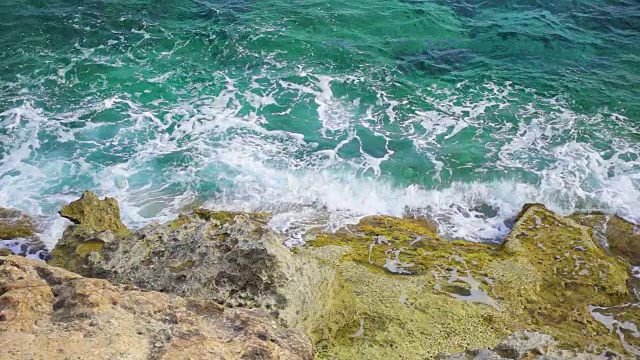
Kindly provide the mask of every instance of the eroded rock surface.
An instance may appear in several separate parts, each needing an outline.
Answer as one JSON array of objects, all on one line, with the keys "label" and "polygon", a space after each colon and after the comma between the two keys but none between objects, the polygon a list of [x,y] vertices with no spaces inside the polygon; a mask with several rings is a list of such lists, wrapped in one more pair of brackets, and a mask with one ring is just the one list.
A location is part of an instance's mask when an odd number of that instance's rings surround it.
[{"label": "eroded rock surface", "polygon": [[207,300],[179,297],[162,293],[141,291],[129,286],[118,286],[101,279],[90,279],[38,261],[15,256],[1,256],[0,261],[0,358],[8,359],[216,359],[312,359],[312,344],[302,331],[282,329],[265,312],[240,308],[228,309]]},{"label": "eroded rock surface", "polygon": [[0,249],[8,249],[17,254],[46,260],[50,257],[46,247],[39,237],[38,233],[39,229],[36,220],[20,210],[11,208],[0,208]]},{"label": "eroded rock surface", "polygon": [[16,238],[27,238],[33,236],[37,231],[37,227],[34,220],[26,214],[16,209],[6,208],[0,208],[0,240],[8,240]]},{"label": "eroded rock surface", "polygon": [[442,354],[437,357],[438,360],[611,360],[624,358],[622,356],[613,352],[604,352],[599,354],[583,353],[576,353],[572,351],[556,349],[557,342],[550,336],[536,332],[522,331],[518,331],[502,341],[492,349],[487,348],[471,350],[454,354]]},{"label": "eroded rock surface", "polygon": [[130,236],[107,245],[92,266],[92,271],[95,275],[113,280],[118,283],[132,284],[147,289],[212,300],[228,306],[254,308],[261,308],[268,311],[286,325],[311,331],[316,326],[318,319],[332,303],[330,293],[334,291],[335,264],[342,251],[338,248],[328,248],[309,257],[294,254],[283,245],[282,239],[266,227],[267,216],[263,214],[252,214],[196,210],[189,215],[183,215],[174,221],[166,224],[151,224]]},{"label": "eroded rock surface", "polygon": [[582,224],[591,228],[595,239],[597,240],[614,255],[624,259],[633,265],[640,265],[640,227],[625,220],[617,216],[599,213],[593,213],[589,214],[576,214],[571,216],[571,218]]},{"label": "eroded rock surface", "polygon": [[116,199],[108,197],[100,200],[95,193],[89,191],[85,191],[80,199],[76,200],[65,206],[60,210],[59,214],[74,223],[96,232],[110,231],[116,234],[128,235],[130,232],[121,220],[119,207]]},{"label": "eroded rock surface", "polygon": [[51,252],[52,259],[50,263],[89,277],[93,275],[91,263],[96,259],[90,258],[91,253],[99,254],[103,246],[118,239],[126,237],[132,233],[122,222],[120,216],[120,211],[117,201],[113,198],[107,197],[101,201],[94,192],[86,191],[81,198],[63,207],[59,214],[74,223],[65,229],[63,236]]},{"label": "eroded rock surface", "polygon": [[589,353],[599,353],[608,349],[632,356],[633,347],[626,347],[616,332],[617,328],[629,339],[636,335],[631,324],[627,330],[619,326],[612,330],[592,315],[590,305],[599,304],[606,308],[636,301],[627,289],[628,265],[608,255],[594,243],[588,228],[553,213],[540,205],[529,205],[519,216],[512,231],[501,247],[440,239],[418,221],[385,217],[369,217],[347,232],[336,234],[319,234],[310,242],[312,246],[341,245],[352,249],[340,258],[340,279],[350,291],[349,306],[342,309],[344,321],[334,336],[318,343],[318,358],[347,359],[362,354],[371,359],[398,358],[432,358],[439,352],[453,353],[469,349],[493,348],[506,336],[516,331],[525,329],[546,333],[554,337],[560,349],[589,349]]},{"label": "eroded rock surface", "polygon": [[627,263],[608,254],[594,242],[593,231],[571,219],[553,213],[541,205],[533,204],[525,207],[518,217],[513,230],[501,246],[442,240],[425,221],[379,216],[365,218],[358,224],[335,234],[317,232],[307,235],[307,246],[290,251],[282,245],[284,240],[266,226],[268,215],[197,210],[166,224],[152,224],[131,235],[116,237],[98,249],[88,252],[84,266],[94,275],[146,289],[211,300],[226,305],[265,309],[284,325],[308,331],[316,346],[317,359],[416,359],[430,359],[441,353],[457,353],[470,349],[481,349],[486,357],[508,335],[521,330],[544,333],[553,337],[559,351],[581,349],[584,354],[600,354],[607,351],[634,356],[639,349],[635,299],[628,288],[629,268]]}]

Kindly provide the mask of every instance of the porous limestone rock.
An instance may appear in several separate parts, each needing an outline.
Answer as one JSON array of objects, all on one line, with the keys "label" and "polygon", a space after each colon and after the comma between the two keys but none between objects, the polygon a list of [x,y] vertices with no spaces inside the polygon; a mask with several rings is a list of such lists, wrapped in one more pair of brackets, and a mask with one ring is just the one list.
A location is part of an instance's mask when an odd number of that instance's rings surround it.
[{"label": "porous limestone rock", "polygon": [[570,217],[581,224],[591,228],[595,239],[597,240],[614,255],[624,259],[633,265],[640,265],[640,226],[631,223],[618,216],[601,213],[588,213],[586,214],[575,214]]},{"label": "porous limestone rock", "polygon": [[49,259],[49,256],[46,245],[39,239],[38,230],[39,232],[37,221],[27,214],[17,209],[9,208],[0,208],[0,248],[9,249],[19,255],[39,258],[45,260]]},{"label": "porous limestone rock", "polygon": [[524,331],[519,331],[509,336],[492,349],[483,348],[483,349],[468,350],[464,352],[453,354],[441,354],[436,358],[439,360],[609,360],[622,359],[622,356],[613,352],[604,352],[599,354],[583,353],[576,353],[572,351],[556,349],[556,341],[550,336],[536,332]]},{"label": "porous limestone rock", "polygon": [[299,327],[310,331],[332,301],[329,292],[334,291],[335,263],[342,251],[337,247],[324,249],[313,256],[295,255],[283,245],[283,240],[265,226],[268,217],[264,214],[248,213],[216,212],[200,209],[166,224],[151,224],[130,236],[108,244],[102,251],[102,260],[93,266],[93,273],[120,283],[132,284],[147,289],[213,300],[226,305],[235,307],[262,308],[270,312],[288,326]]},{"label": "porous limestone rock", "polygon": [[8,360],[41,359],[242,359],[312,359],[312,344],[302,331],[282,329],[266,314],[260,311],[239,308],[229,309],[207,300],[179,297],[162,293],[141,291],[131,286],[118,286],[101,279],[90,279],[38,261],[15,256],[0,257],[0,358]]},{"label": "porous limestone rock", "polygon": [[424,220],[379,216],[367,217],[358,224],[336,233],[313,232],[306,235],[307,245],[290,251],[282,245],[283,239],[268,228],[266,214],[219,212],[198,209],[167,224],[152,224],[127,237],[118,237],[88,258],[92,273],[119,283],[129,283],[146,289],[212,300],[226,305],[265,309],[289,327],[307,330],[316,345],[317,359],[431,359],[440,353],[454,353],[470,349],[495,348],[505,336],[520,330],[538,331],[553,336],[559,349],[587,349],[590,355],[606,351],[634,354],[636,344],[623,340],[634,335],[635,316],[612,327],[592,308],[615,309],[635,301],[627,287],[629,265],[609,255],[594,243],[590,229],[568,218],[555,214],[537,203],[523,208],[503,246],[441,240]]},{"label": "porous limestone rock", "polygon": [[51,252],[52,259],[50,263],[55,266],[59,266],[86,276],[93,276],[91,263],[101,252],[102,246],[117,239],[128,236],[132,232],[121,222],[120,211],[117,201],[113,198],[106,197],[102,201],[93,192],[85,191],[81,198],[63,207],[59,214],[71,221],[73,225],[68,226],[65,230],[62,237]]},{"label": "porous limestone rock", "polygon": [[369,217],[348,231],[335,234],[319,234],[309,241],[312,246],[341,245],[351,249],[340,258],[340,280],[350,291],[349,306],[341,309],[345,321],[335,334],[318,342],[317,358],[348,359],[363,354],[370,359],[401,358],[432,358],[439,352],[450,353],[467,349],[493,348],[508,334],[525,329],[547,333],[555,338],[560,349],[589,349],[592,354],[607,350],[630,354],[633,349],[625,348],[618,335],[591,314],[590,306],[597,304],[606,307],[622,305],[634,300],[627,288],[628,265],[608,255],[593,242],[589,229],[571,220],[555,214],[538,203],[524,207],[502,247],[440,239],[419,221],[386,217]]},{"label": "porous limestone rock", "polygon": [[509,336],[498,344],[493,350],[502,356],[508,358],[517,359],[521,359],[531,355],[542,355],[550,352],[556,347],[556,341],[550,336],[536,332],[520,331]]},{"label": "porous limestone rock", "polygon": [[128,235],[130,232],[121,220],[119,207],[116,198],[106,197],[101,201],[96,194],[90,191],[85,191],[80,199],[76,200],[65,206],[59,212],[60,215],[74,223],[96,232],[110,231],[116,234]]}]

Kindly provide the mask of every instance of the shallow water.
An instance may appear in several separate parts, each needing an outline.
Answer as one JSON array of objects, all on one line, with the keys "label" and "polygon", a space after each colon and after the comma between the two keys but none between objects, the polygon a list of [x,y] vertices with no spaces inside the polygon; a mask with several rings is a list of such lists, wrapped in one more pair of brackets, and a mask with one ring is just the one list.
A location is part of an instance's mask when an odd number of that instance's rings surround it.
[{"label": "shallow water", "polygon": [[276,212],[272,227],[290,233],[294,244],[306,226],[319,225],[334,229],[368,214],[421,214],[438,221],[442,235],[478,241],[499,241],[508,231],[509,221],[525,202],[543,202],[556,211],[604,210],[640,224],[640,4],[634,1],[587,0],[546,2],[393,0],[329,1],[234,0],[220,1],[0,1],[0,205],[17,207],[46,219],[44,239],[51,247],[66,223],[55,212],[87,188],[119,199],[126,224],[137,228],[153,219],[165,221],[193,202],[212,207]]}]

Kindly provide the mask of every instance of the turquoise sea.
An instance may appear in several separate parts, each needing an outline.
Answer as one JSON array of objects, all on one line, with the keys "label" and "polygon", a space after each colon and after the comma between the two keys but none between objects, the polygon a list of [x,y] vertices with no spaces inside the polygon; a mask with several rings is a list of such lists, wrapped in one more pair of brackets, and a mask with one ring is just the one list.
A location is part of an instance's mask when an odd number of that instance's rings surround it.
[{"label": "turquoise sea", "polygon": [[640,223],[640,2],[633,0],[510,1],[500,0],[361,0],[357,1],[315,0],[103,0],[0,0],[0,206],[21,208],[42,220],[44,241],[52,247],[66,223],[55,214],[62,204],[77,198],[85,188],[119,199],[125,223],[135,228],[154,220],[163,221],[196,204],[211,208],[273,211],[272,227],[289,235],[289,245],[301,241],[301,233],[311,225],[335,229],[368,214],[423,215],[437,222],[443,236],[496,243],[508,233],[511,220],[525,202],[541,202],[560,213],[600,210]]}]

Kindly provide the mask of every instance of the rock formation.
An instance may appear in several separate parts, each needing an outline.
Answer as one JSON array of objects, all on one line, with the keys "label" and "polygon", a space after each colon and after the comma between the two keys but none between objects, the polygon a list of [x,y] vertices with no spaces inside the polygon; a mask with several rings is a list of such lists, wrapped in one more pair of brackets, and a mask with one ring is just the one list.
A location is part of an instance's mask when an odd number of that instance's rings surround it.
[{"label": "rock formation", "polygon": [[28,256],[45,260],[50,259],[45,245],[39,239],[37,222],[27,214],[17,209],[7,208],[0,208],[0,249],[5,249],[10,248],[16,253],[24,256]]},{"label": "rock formation", "polygon": [[[366,217],[358,224],[335,233],[316,232],[305,235],[308,245],[291,250],[284,247],[282,238],[269,229],[267,214],[220,212],[198,209],[165,224],[152,224],[132,234],[124,232],[107,239],[101,237],[111,229],[95,231],[101,238],[100,247],[78,252],[91,236],[73,237],[84,225],[81,218],[67,231],[59,246],[66,251],[52,253],[63,260],[61,265],[121,284],[131,284],[144,289],[213,301],[222,305],[267,311],[284,326],[307,331],[316,346],[315,357],[319,359],[346,359],[433,358],[441,353],[457,353],[472,349],[495,349],[505,337],[519,331],[540,332],[553,337],[555,349],[581,352],[585,354],[618,353],[632,357],[640,355],[639,310],[631,286],[629,257],[613,257],[594,240],[594,230],[573,219],[555,214],[541,205],[533,204],[525,207],[518,217],[511,233],[501,246],[440,239],[426,221],[379,216]],[[621,227],[627,237],[629,229]]]},{"label": "rock formation", "polygon": [[302,331],[282,329],[266,314],[260,311],[238,308],[229,309],[207,300],[179,297],[162,293],[141,291],[131,286],[116,286],[105,280],[87,278],[41,262],[16,256],[0,256],[0,358],[8,360],[43,359],[276,359],[295,359],[306,360],[312,358],[312,344]]},{"label": "rock formation", "polygon": [[89,254],[99,253],[104,245],[127,236],[131,233],[121,221],[118,203],[114,198],[106,198],[102,201],[92,192],[86,191],[81,198],[63,207],[59,214],[71,221],[74,225],[69,225],[51,253],[52,258],[51,265],[59,266],[83,275],[91,275]]},{"label": "rock formation", "polygon": [[620,359],[621,355],[611,352],[603,352],[599,354],[581,353],[577,353],[567,350],[556,349],[557,342],[551,336],[535,332],[519,331],[504,339],[492,349],[486,348],[482,349],[468,350],[464,352],[453,354],[442,354],[437,357],[437,360],[544,360],[607,360]]},{"label": "rock formation", "polygon": [[592,229],[594,238],[607,250],[613,255],[621,257],[633,265],[640,265],[640,226],[634,225],[619,217],[601,213],[590,213],[586,214],[575,214],[570,217],[583,225],[590,227]]}]

